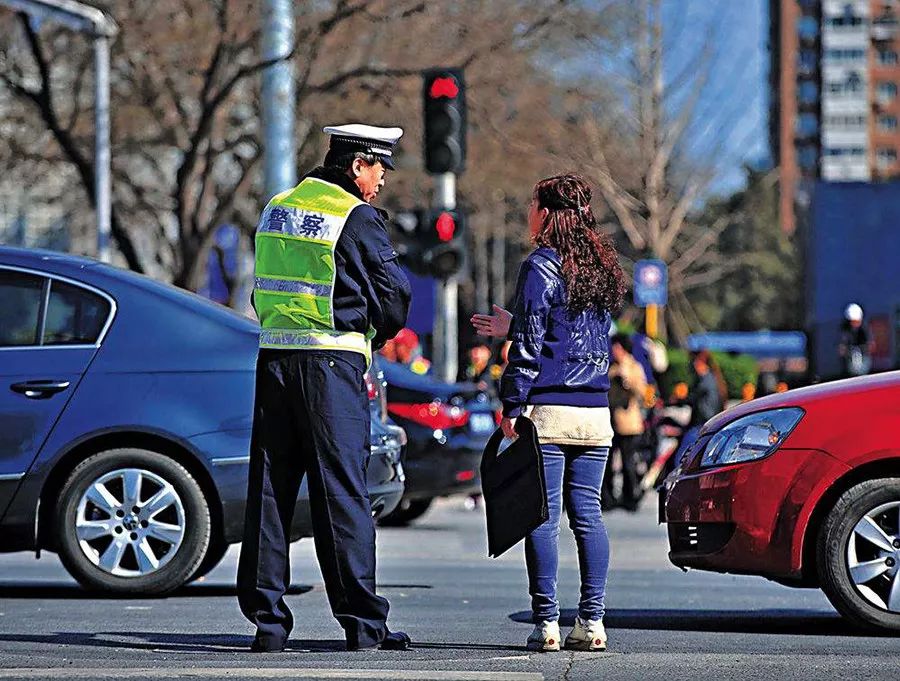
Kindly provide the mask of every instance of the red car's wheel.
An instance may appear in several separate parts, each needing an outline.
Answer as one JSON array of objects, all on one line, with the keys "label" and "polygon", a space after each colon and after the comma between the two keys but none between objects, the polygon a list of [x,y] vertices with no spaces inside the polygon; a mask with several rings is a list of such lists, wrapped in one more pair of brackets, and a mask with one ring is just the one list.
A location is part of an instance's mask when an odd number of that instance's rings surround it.
[{"label": "red car's wheel", "polygon": [[818,538],[818,563],[822,587],[831,602],[842,615],[863,627],[900,632],[900,478],[882,478],[861,483],[847,490],[838,500],[824,523]]}]

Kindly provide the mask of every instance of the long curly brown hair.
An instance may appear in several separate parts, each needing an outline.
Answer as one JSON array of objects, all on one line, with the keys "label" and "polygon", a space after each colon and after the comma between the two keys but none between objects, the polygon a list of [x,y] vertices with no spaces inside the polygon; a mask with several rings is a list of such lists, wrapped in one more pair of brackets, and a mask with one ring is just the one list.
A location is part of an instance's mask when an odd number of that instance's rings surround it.
[{"label": "long curly brown hair", "polygon": [[626,281],[612,239],[600,232],[591,208],[592,191],[585,179],[572,173],[540,180],[534,187],[533,196],[539,210],[546,208],[549,212],[534,239],[535,245],[553,248],[561,259],[563,276],[567,287],[567,307],[572,313],[593,309],[615,313],[622,307],[626,290]]}]

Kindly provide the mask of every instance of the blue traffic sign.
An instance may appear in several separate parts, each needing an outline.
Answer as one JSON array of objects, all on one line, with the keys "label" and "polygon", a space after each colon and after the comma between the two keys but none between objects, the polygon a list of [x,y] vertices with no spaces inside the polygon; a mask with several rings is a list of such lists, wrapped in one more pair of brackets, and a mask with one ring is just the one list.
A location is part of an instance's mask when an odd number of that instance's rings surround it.
[{"label": "blue traffic sign", "polygon": [[648,259],[635,262],[634,274],[634,304],[639,307],[646,307],[650,305],[667,305],[667,291],[668,277],[666,264],[662,260]]},{"label": "blue traffic sign", "polygon": [[727,352],[735,352],[744,353],[763,358],[780,357],[804,357],[806,353],[807,341],[806,336],[803,332],[795,331],[759,331],[755,332],[712,332],[690,335],[687,340],[688,350],[695,351],[706,349]]}]

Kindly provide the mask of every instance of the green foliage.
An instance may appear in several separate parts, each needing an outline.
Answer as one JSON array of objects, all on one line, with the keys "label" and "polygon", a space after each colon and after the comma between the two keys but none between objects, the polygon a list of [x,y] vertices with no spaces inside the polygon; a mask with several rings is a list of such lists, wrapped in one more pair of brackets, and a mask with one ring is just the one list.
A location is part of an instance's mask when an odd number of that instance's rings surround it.
[{"label": "green foliage", "polygon": [[693,379],[690,364],[689,353],[683,349],[668,348],[668,356],[669,366],[667,370],[660,378],[660,388],[662,396],[667,399],[671,396],[676,384],[682,382],[690,384]]},{"label": "green foliage", "polygon": [[784,330],[802,328],[802,266],[797,235],[788,236],[781,230],[778,210],[778,193],[774,175],[748,169],[747,187],[727,198],[707,203],[701,223],[711,225],[726,217],[729,223],[721,233],[713,250],[723,261],[733,263],[733,267],[713,285],[692,289],[687,295],[704,328],[726,331],[751,331],[763,329]]},{"label": "green foliage", "polygon": [[713,353],[715,359],[719,366],[728,387],[729,398],[740,398],[743,385],[749,383],[755,386],[757,382],[759,370],[755,358],[745,354],[733,355],[718,353]]},{"label": "green foliage", "polygon": [[[720,369],[728,388],[729,398],[736,399],[740,398],[743,385],[749,383],[756,385],[759,372],[757,362],[752,356],[744,354],[733,355],[726,353],[713,352],[713,356]],[[669,368],[660,381],[660,386],[663,396],[668,399],[677,383],[682,382],[692,386],[695,379],[690,364],[690,354],[685,350],[670,348],[668,352]]]}]

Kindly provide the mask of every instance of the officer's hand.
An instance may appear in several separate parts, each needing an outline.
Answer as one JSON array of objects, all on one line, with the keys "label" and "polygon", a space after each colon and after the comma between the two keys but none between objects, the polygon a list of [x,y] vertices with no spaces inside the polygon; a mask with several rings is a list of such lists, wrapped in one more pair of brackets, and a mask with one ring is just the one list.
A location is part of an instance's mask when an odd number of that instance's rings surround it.
[{"label": "officer's hand", "polygon": [[509,439],[515,439],[519,436],[515,430],[515,418],[503,417],[501,421],[500,427],[505,437]]},{"label": "officer's hand", "polygon": [[508,334],[512,317],[512,313],[497,305],[492,305],[494,315],[476,314],[471,318],[471,322],[479,335],[501,338],[505,338]]}]

